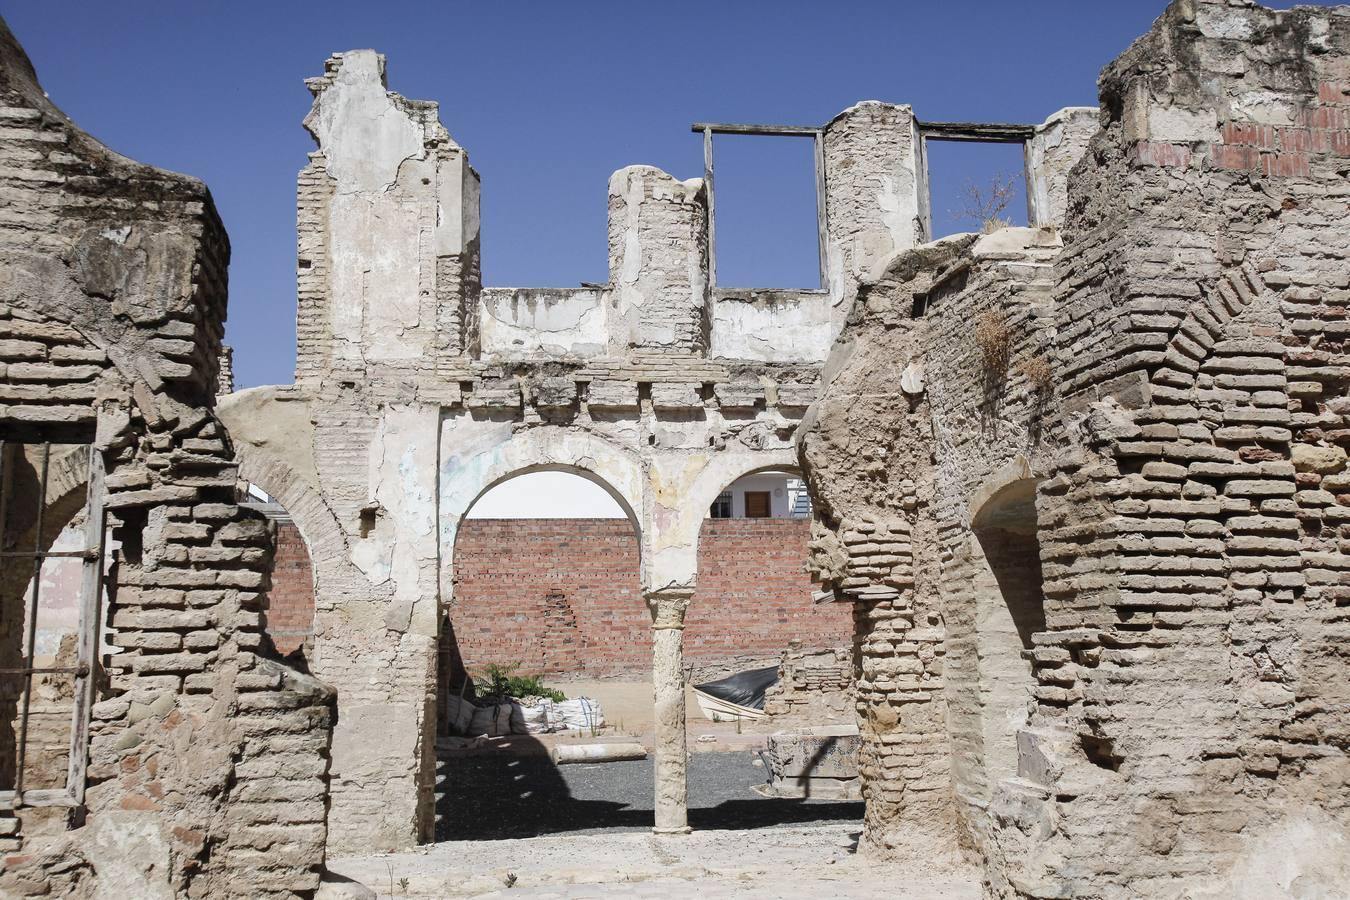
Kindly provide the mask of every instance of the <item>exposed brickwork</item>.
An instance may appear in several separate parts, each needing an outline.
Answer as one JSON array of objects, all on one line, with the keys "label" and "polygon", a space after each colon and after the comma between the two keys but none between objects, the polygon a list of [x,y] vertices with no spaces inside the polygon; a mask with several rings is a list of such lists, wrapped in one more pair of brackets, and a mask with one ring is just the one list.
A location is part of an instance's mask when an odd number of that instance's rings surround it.
[{"label": "exposed brickwork", "polygon": [[[627,520],[581,519],[499,520],[469,519],[462,525],[456,547],[456,584],[451,616],[462,657],[471,672],[489,662],[522,664],[522,671],[646,674],[651,666],[651,618],[639,590],[637,541]],[[708,519],[703,526],[699,551],[700,580],[686,617],[685,658],[690,665],[716,665],[739,659],[776,659],[793,640],[813,649],[848,643],[852,632],[850,608],[839,604],[814,605],[810,578],[804,569],[809,521],[785,519]]]},{"label": "exposed brickwork", "polygon": [[[106,578],[110,643],[123,651],[105,658],[106,679],[98,678],[88,736],[87,819],[82,829],[30,836],[6,815],[0,845],[11,852],[0,869],[0,895],[308,897],[317,888],[324,859],[328,754],[333,695],[322,683],[275,662],[262,646],[261,611],[273,546],[267,522],[233,502],[237,475],[232,444],[213,414],[224,318],[228,240],[202,183],[126,160],[82,133],[46,99],[21,48],[0,22],[0,206],[18,213],[0,233],[0,383],[0,437],[90,442],[107,474],[105,503],[121,549]],[[70,517],[64,501],[84,492],[80,481],[49,489],[47,500],[58,522]],[[0,621],[12,622],[22,604],[4,579]],[[31,466],[6,470],[20,492],[33,489]],[[86,480],[83,464],[70,470]]]},{"label": "exposed brickwork", "polygon": [[472,674],[488,663],[520,664],[523,672],[583,671],[589,673],[641,672],[650,668],[650,615],[641,595],[638,573],[638,542],[627,519],[471,519],[464,521],[455,547],[456,587],[450,614],[464,664]]},{"label": "exposed brickwork", "polygon": [[279,522],[276,526],[276,547],[264,619],[266,630],[278,652],[286,656],[299,648],[313,632],[314,610],[313,574],[308,550],[297,527],[292,522]]},{"label": "exposed brickwork", "polygon": [[[1333,894],[1348,824],[1344,656],[1331,648],[1345,639],[1346,361],[1347,222],[1340,88],[1350,67],[1350,20],[1344,9],[1274,12],[1240,2],[1178,2],[1102,76],[1102,127],[1070,177],[1063,251],[1021,229],[921,248],[899,257],[863,295],[845,334],[852,351],[826,388],[801,447],[819,518],[812,554],[821,576],[857,606],[867,841],[890,851],[937,856],[970,846],[986,858],[987,889],[993,896],[1180,896],[1292,890],[1268,874],[1278,868]],[[897,385],[894,370],[909,360],[925,384]]]},{"label": "exposed brickwork", "polygon": [[808,649],[823,649],[850,643],[852,631],[851,612],[845,604],[817,604],[813,602],[814,585],[804,566],[810,525],[808,520],[780,519],[706,519],[700,533],[698,586],[686,615],[685,646],[686,660],[695,663],[710,663],[740,656],[776,660],[793,640]]}]

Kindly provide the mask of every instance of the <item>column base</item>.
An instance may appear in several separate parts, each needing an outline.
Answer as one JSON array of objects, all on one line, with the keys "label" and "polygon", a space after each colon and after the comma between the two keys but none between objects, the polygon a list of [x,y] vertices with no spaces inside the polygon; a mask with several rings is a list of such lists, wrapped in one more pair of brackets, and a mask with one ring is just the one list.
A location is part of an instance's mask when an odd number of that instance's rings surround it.
[{"label": "column base", "polygon": [[688,825],[671,828],[653,827],[652,833],[658,835],[686,835],[692,833],[692,828]]}]

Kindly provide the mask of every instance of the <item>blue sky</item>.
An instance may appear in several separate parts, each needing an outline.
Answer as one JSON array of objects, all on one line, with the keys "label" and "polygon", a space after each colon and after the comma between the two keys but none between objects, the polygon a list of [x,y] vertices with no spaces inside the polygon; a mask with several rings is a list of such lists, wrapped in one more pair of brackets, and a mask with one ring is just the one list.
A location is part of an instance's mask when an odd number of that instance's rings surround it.
[{"label": "blue sky", "polygon": [[[1162,0],[976,0],[861,2],[572,2],[262,2],[48,0],[5,4],[4,16],[29,53],[51,98],[89,132],[130,157],[203,178],[211,188],[233,244],[228,332],[240,387],[292,381],[294,354],[294,179],[313,143],[300,124],[311,103],[302,79],[319,73],[329,52],[370,46],[388,55],[390,88],[412,98],[439,100],[442,120],[483,176],[483,275],[487,285],[562,286],[605,279],[605,187],[611,171],[634,162],[657,165],[684,179],[702,174],[701,140],[688,129],[694,120],[818,125],[860,99],[910,103],[923,120],[1038,122],[1063,105],[1096,105],[1095,77],[1163,8]],[[717,142],[719,283],[766,286],[813,285],[817,266],[809,146],[786,139],[723,138]],[[950,217],[963,182],[1020,170],[1017,149],[942,144],[932,156],[935,231],[966,230]]]}]

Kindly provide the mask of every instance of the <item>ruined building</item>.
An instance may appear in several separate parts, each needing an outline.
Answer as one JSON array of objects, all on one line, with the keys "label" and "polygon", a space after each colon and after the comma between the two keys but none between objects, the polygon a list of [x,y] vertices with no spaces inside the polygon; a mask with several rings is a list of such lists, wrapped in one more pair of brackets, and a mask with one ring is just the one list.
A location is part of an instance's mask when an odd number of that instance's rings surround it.
[{"label": "ruined building", "polygon": [[[1099,110],[1064,109],[1037,126],[927,123],[906,106],[864,101],[819,127],[787,130],[816,146],[822,277],[820,290],[728,290],[717,285],[712,135],[733,126],[705,127],[706,174],[683,182],[648,166],[621,169],[609,181],[609,282],[577,288],[483,288],[479,276],[479,177],[430,104],[387,91],[383,57],[362,49],[329,58],[305,123],[318,145],[299,177],[296,383],[229,394],[217,401],[227,241],[202,184],[122,159],[82,134],[46,100],[17,44],[4,32],[0,70],[0,284],[5,553],[42,553],[58,517],[111,518],[116,561],[99,577],[101,529],[89,527],[85,611],[66,662],[75,724],[65,776],[39,789],[26,782],[26,699],[6,674],[0,827],[10,848],[0,891],[31,884],[80,891],[102,878],[193,896],[305,896],[316,889],[326,853],[405,848],[431,837],[440,636],[454,599],[453,552],[465,513],[487,489],[521,472],[565,469],[598,482],[636,527],[656,698],[656,832],[686,831],[682,625],[698,583],[699,528],[717,495],[745,473],[799,467],[814,500],[811,566],[826,598],[852,607],[867,853],[983,863],[987,893],[1001,897],[1230,896],[1239,887],[1278,897],[1295,876],[1330,890],[1345,869],[1350,806],[1350,640],[1347,310],[1350,295],[1350,7],[1270,11],[1238,0],[1179,0],[1101,76]],[[1024,144],[1030,226],[931,241],[925,148],[942,139]],[[260,626],[274,545],[265,518],[235,501],[237,480],[254,484],[284,507],[306,544],[313,572],[313,631],[286,661]],[[22,578],[5,572],[0,623],[5,672],[34,668]]]}]

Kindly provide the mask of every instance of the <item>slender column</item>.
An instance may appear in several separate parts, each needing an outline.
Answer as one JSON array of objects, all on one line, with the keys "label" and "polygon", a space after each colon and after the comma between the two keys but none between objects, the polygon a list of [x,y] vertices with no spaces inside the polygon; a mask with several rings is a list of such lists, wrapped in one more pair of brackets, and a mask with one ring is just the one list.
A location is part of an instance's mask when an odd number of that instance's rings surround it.
[{"label": "slender column", "polygon": [[658,834],[684,834],[689,832],[687,821],[687,762],[685,692],[683,673],[683,633],[685,613],[693,592],[692,588],[666,588],[647,594],[646,599],[653,618],[653,677],[655,716],[654,800],[655,818],[654,832]]}]

